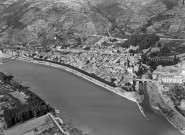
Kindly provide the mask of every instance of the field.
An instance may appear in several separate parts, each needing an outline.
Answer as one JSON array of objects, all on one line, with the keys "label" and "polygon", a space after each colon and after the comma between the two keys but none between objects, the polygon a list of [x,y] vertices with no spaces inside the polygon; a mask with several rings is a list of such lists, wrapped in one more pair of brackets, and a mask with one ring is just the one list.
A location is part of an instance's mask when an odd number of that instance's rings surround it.
[{"label": "field", "polygon": [[36,132],[32,131],[28,133],[23,134],[26,135],[35,135],[35,133]]},{"label": "field", "polygon": [[52,121],[48,115],[44,115],[44,116],[34,119],[31,120],[22,124],[11,128],[4,131],[4,135],[24,135],[22,134],[27,135],[35,135],[35,129],[37,129],[42,126],[45,125],[51,126],[51,122],[53,126],[53,124]]},{"label": "field", "polygon": [[18,99],[23,103],[25,103],[27,98],[29,98],[27,96],[22,93],[21,93],[17,91],[13,92],[12,91],[11,95],[16,98]]}]

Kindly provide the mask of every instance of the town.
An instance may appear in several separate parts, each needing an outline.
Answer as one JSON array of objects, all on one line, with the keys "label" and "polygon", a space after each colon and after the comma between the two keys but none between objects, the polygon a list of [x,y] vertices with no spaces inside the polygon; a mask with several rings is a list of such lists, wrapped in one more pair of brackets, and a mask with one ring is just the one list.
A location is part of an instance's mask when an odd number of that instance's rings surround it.
[{"label": "town", "polygon": [[[88,73],[91,75],[94,75],[117,87],[125,88],[129,91],[138,91],[140,82],[146,82],[151,80],[164,85],[169,84],[178,84],[183,86],[185,79],[185,66],[184,57],[181,57],[179,61],[174,64],[174,62],[176,59],[174,56],[170,57],[157,57],[151,58],[150,55],[154,52],[159,51],[163,48],[157,46],[158,42],[152,47],[140,50],[139,52],[139,46],[135,46],[129,45],[131,46],[125,48],[121,46],[118,46],[118,44],[123,43],[124,45],[125,39],[121,39],[110,37],[102,37],[94,38],[94,37],[81,46],[74,48],[64,48],[60,46],[52,46],[48,49],[51,51],[40,51],[40,49],[32,49],[28,51],[23,49],[15,49],[7,48],[3,50],[3,51],[12,55],[17,55],[23,57],[28,57],[39,60],[40,59],[47,61],[58,62],[56,63],[66,64],[75,67]],[[158,62],[160,63],[156,67],[152,67],[148,62]],[[160,62],[165,63],[172,62],[172,65],[166,66],[163,67]],[[147,61],[143,61],[143,57],[148,57]],[[91,44],[92,40],[97,40],[93,45]],[[149,70],[153,72],[148,73]]]},{"label": "town", "polygon": [[[86,74],[91,77],[95,78],[111,86],[120,88],[128,92],[132,92],[136,93],[141,96],[137,102],[142,104],[144,98],[144,94],[148,92],[151,96],[151,98],[158,95],[161,99],[155,98],[151,103],[154,108],[165,108],[164,114],[175,111],[173,115],[167,116],[172,123],[174,119],[171,116],[179,117],[184,120],[185,112],[185,94],[184,90],[185,76],[185,61],[183,56],[177,58],[177,56],[167,57],[152,57],[153,53],[160,52],[164,47],[158,47],[159,39],[158,40],[154,34],[154,36],[157,40],[152,41],[151,46],[148,46],[145,48],[140,49],[140,46],[134,45],[127,46],[128,43],[133,41],[135,38],[128,39],[128,40],[110,37],[101,37],[96,38],[92,37],[92,39],[88,41],[81,46],[80,45],[75,48],[66,47],[58,46],[52,46],[46,51],[42,51],[42,48],[31,48],[30,50],[26,50],[20,46],[17,48],[12,49],[11,47],[3,48],[2,53],[9,54],[10,58],[18,58],[17,57],[33,59],[39,61],[45,61],[63,65],[71,67],[77,70]],[[145,84],[151,84],[151,88],[157,86],[157,91],[153,91],[145,90],[143,88]],[[177,122],[177,126],[181,125],[183,128],[183,124]],[[119,44],[125,45],[127,47],[120,46]],[[2,60],[1,63],[6,62],[6,60]],[[95,42],[91,41],[95,39]]]}]

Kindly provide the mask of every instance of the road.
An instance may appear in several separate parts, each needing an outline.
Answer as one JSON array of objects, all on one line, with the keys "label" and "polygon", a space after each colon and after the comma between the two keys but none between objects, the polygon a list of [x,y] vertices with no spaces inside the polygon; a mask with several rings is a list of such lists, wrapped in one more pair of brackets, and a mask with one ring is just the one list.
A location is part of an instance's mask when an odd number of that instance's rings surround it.
[{"label": "road", "polygon": [[165,40],[178,41],[185,41],[185,39],[179,39],[167,38],[160,38],[160,40]]},{"label": "road", "polygon": [[[97,34],[91,35],[95,37],[101,37],[101,38],[108,37],[109,36],[97,35]],[[118,40],[125,40],[125,41],[129,39],[122,39],[122,38],[112,37],[113,38]],[[110,37],[111,38],[111,37]]]},{"label": "road", "polygon": [[[185,39],[181,39],[167,38],[160,38],[160,40],[165,40],[178,41],[185,41]],[[94,34],[93,36],[98,37],[103,37],[101,38],[106,37],[108,36],[106,36]],[[112,37],[118,40],[125,40],[125,41],[129,39],[125,38],[125,39],[120,38]]]},{"label": "road", "polygon": [[134,79],[135,81],[139,81],[146,82],[144,81],[149,82],[156,82],[156,81],[149,79]]},{"label": "road", "polygon": [[56,120],[52,114],[48,113],[48,114],[50,117],[54,122],[62,133],[66,135],[71,135],[69,133],[63,130]]}]

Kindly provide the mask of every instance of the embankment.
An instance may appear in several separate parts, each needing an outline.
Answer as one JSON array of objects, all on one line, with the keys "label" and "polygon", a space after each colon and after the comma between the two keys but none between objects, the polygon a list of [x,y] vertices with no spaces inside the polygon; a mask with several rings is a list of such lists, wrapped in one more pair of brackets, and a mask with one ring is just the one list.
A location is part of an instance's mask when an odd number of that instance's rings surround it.
[{"label": "embankment", "polygon": [[127,92],[122,89],[118,87],[114,87],[104,83],[98,80],[91,77],[80,72],[70,68],[62,65],[56,64],[50,62],[42,61],[35,60],[28,58],[18,57],[17,60],[21,60],[22,61],[34,63],[39,64],[50,66],[62,69],[66,71],[70,72],[87,80],[95,84],[104,88],[121,96],[129,100],[135,102],[139,102],[137,101],[141,98],[139,98],[139,94],[138,96],[135,92]]},{"label": "embankment", "polygon": [[185,134],[185,118],[171,106],[166,102],[164,98],[161,94],[161,91],[159,89],[159,85],[156,84],[158,83],[148,83],[146,86],[146,93],[148,94],[149,98],[149,103],[152,108],[161,112],[161,114],[163,114],[170,123],[182,133]]},{"label": "embankment", "polygon": [[[54,67],[59,68],[68,72],[70,72],[89,81],[108,90],[127,99],[134,102],[138,104],[139,109],[143,115],[145,117],[146,117],[144,113],[142,108],[139,103],[141,103],[141,99],[142,100],[139,94],[135,92],[127,92],[125,87],[125,90],[121,89],[123,88],[115,87],[111,84],[109,85],[110,84],[104,81],[106,80],[101,79],[96,77],[94,78],[88,75],[86,75],[90,73],[85,73],[85,71],[81,72],[79,72],[83,70],[81,70],[76,68],[75,69],[60,64],[56,64],[51,62],[43,61],[44,60],[39,61],[39,59],[35,60],[31,58],[23,57],[17,57],[16,60],[20,60],[22,61],[29,62],[37,64],[45,65]],[[78,70],[79,70],[80,71],[76,71]],[[11,59],[13,59],[12,57]],[[77,70],[74,70],[76,69],[77,69]]]}]

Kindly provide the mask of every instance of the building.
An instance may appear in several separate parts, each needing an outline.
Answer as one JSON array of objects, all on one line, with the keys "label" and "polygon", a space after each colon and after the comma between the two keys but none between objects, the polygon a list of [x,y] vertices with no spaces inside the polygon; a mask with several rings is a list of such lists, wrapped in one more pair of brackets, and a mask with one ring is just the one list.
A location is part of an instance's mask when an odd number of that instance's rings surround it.
[{"label": "building", "polygon": [[181,76],[164,76],[160,77],[160,78],[163,83],[175,83],[173,84],[177,83],[180,84],[184,82],[184,78]]},{"label": "building", "polygon": [[159,52],[160,50],[160,48],[158,47],[153,47],[152,49],[151,47],[151,52]]},{"label": "building", "polygon": [[130,73],[132,76],[134,73],[134,68],[132,67],[128,67],[127,69],[128,73]]},{"label": "building", "polygon": [[182,75],[185,76],[185,62],[181,62],[183,63],[179,63],[178,66],[180,68],[181,72]]},{"label": "building", "polygon": [[181,84],[185,82],[185,62],[182,62],[177,65],[173,66],[164,66],[166,67],[158,66],[158,67],[153,73],[153,78],[156,79],[160,80],[165,83],[170,83],[172,84],[177,83]]},{"label": "building", "polygon": [[139,46],[133,46],[131,45],[127,50],[128,53],[130,50],[134,50],[135,51],[139,49]]},{"label": "building", "polygon": [[149,56],[149,60],[152,61],[164,61],[168,62],[166,61],[171,62],[175,60],[176,59],[169,57],[160,57],[150,58]]}]

